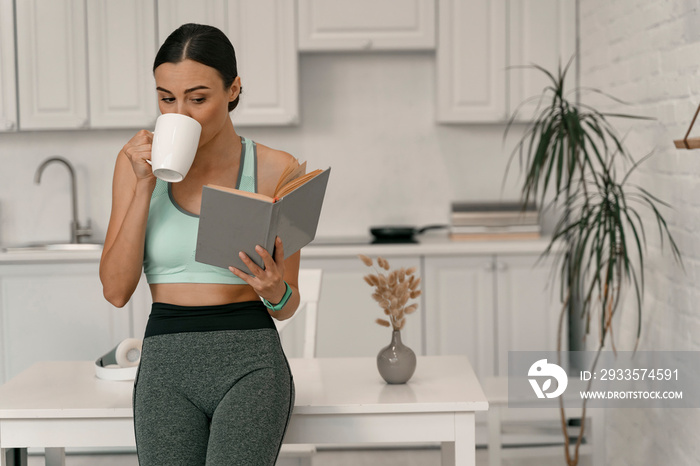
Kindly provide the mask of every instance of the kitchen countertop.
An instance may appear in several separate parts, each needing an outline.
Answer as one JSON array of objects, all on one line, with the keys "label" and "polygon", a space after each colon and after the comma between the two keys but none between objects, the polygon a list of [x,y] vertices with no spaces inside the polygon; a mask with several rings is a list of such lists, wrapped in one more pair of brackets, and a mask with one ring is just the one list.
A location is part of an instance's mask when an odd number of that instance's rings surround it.
[{"label": "kitchen countertop", "polygon": [[354,241],[335,240],[331,238],[321,238],[302,250],[302,258],[349,257],[361,254],[372,256],[380,256],[435,255],[483,254],[524,253],[522,254],[540,253],[544,251],[549,243],[550,237],[545,237],[534,240],[516,240],[470,241],[462,240],[456,241],[450,240],[445,232],[420,235],[418,243],[391,244],[370,244],[370,238],[359,238]]},{"label": "kitchen countertop", "polygon": [[[360,254],[390,257],[424,255],[440,255],[451,256],[465,254],[473,255],[502,254],[530,254],[543,252],[549,243],[549,237],[533,240],[453,241],[443,232],[420,235],[419,243],[399,244],[369,244],[370,238],[357,237],[337,238],[319,238],[302,250],[302,258],[312,259],[354,257]],[[83,262],[100,262],[101,250],[94,251],[40,251],[0,252],[0,265],[42,263]]]},{"label": "kitchen countertop", "polygon": [[101,256],[102,250],[95,250],[93,251],[42,251],[0,252],[0,266],[4,265],[42,263],[99,263]]}]

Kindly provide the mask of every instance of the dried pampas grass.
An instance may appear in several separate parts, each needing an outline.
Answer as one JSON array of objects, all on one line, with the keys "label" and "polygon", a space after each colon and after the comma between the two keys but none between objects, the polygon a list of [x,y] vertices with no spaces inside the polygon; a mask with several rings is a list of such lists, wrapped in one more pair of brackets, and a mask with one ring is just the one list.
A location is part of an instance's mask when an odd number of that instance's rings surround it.
[{"label": "dried pampas grass", "polygon": [[418,307],[417,303],[408,304],[408,300],[418,298],[421,294],[419,286],[422,279],[415,277],[416,267],[402,268],[392,271],[387,260],[381,257],[377,257],[377,265],[381,270],[376,269],[371,258],[365,255],[359,255],[360,260],[367,266],[373,268],[376,272],[368,274],[363,277],[366,283],[376,289],[371,296],[383,310],[388,319],[381,318],[375,319],[378,324],[387,327],[391,327],[395,330],[401,330],[405,324],[405,316],[414,313]]}]

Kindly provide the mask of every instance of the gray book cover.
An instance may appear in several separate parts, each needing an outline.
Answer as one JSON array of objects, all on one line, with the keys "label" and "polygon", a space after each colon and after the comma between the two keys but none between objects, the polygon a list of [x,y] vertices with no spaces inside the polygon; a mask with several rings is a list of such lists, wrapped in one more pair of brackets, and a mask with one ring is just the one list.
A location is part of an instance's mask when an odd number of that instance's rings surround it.
[{"label": "gray book cover", "polygon": [[207,186],[203,187],[195,261],[225,268],[232,266],[251,273],[238,255],[239,251],[245,252],[257,265],[264,267],[262,260],[254,247],[259,244],[272,255],[276,235],[282,239],[285,255],[285,259],[302,248],[314,239],[321,211],[330,172],[328,168],[276,202],[271,202]]}]

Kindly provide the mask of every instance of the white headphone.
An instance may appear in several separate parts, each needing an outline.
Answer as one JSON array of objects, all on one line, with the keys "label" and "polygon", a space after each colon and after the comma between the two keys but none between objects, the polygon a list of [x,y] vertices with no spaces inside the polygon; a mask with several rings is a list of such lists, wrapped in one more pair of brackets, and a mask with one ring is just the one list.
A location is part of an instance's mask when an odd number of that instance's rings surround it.
[{"label": "white headphone", "polygon": [[141,356],[142,346],[142,340],[131,338],[127,338],[95,361],[95,369],[97,378],[108,380],[132,380],[135,378]]}]

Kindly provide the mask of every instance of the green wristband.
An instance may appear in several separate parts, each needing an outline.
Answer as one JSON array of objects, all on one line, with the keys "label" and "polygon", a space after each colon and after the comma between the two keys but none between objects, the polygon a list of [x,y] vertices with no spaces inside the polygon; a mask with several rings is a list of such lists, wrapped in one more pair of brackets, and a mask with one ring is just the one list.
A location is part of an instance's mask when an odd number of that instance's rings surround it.
[{"label": "green wristband", "polygon": [[280,302],[274,305],[264,298],[261,298],[265,306],[269,309],[273,311],[279,311],[285,306],[289,299],[292,294],[292,290],[288,283],[285,280],[285,286],[286,288],[285,293]]}]

